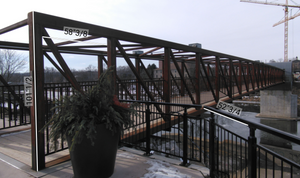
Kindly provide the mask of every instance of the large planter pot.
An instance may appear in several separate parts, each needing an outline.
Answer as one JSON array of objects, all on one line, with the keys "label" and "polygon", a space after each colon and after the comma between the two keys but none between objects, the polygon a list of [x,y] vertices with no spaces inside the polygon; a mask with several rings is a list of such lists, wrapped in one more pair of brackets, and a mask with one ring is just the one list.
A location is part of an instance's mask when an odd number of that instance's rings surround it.
[{"label": "large planter pot", "polygon": [[[109,177],[113,174],[114,170],[116,156],[118,145],[119,137],[120,133],[115,133],[112,136],[112,131],[106,129],[105,124],[100,124],[102,125],[97,125],[96,134],[96,138],[94,141],[94,146],[91,145],[91,141],[85,137],[80,144],[74,145],[73,151],[70,151],[70,155],[74,174],[74,178],[105,178]],[[71,138],[67,136],[68,145],[71,146]]]}]

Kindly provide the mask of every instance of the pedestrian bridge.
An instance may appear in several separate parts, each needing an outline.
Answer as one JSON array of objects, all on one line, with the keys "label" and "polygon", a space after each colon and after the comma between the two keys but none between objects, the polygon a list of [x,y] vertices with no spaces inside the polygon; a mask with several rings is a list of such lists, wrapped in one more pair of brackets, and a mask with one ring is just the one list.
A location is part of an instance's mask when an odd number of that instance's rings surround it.
[{"label": "pedestrian bridge", "polygon": [[[54,153],[47,142],[48,133],[38,132],[51,115],[49,111],[52,101],[71,94],[76,90],[85,91],[95,84],[95,81],[87,82],[79,82],[71,71],[63,55],[68,54],[94,56],[98,64],[98,76],[104,71],[104,65],[116,67],[119,62],[125,61],[136,78],[129,80],[122,80],[115,69],[113,82],[116,87],[116,95],[125,102],[131,100],[139,101],[143,107],[141,111],[145,116],[136,119],[136,127],[126,131],[122,138],[124,143],[131,144],[143,141],[148,134],[152,135],[161,131],[169,131],[176,127],[180,130],[179,125],[186,120],[182,116],[197,117],[204,112],[203,106],[211,107],[216,105],[219,100],[228,102],[246,95],[280,84],[284,82],[284,70],[259,62],[235,56],[199,48],[199,45],[185,45],[121,31],[86,23],[35,12],[31,12],[26,19],[7,27],[0,29],[0,35],[9,33],[25,26],[29,28],[29,43],[5,41],[0,41],[0,49],[27,50],[30,55],[30,69],[33,79],[33,105],[29,109],[24,106],[22,96],[24,89],[22,85],[11,86],[0,75],[0,81],[4,84],[0,87],[1,119],[2,129],[9,127],[16,127],[23,124],[31,124],[32,166],[33,170],[41,170],[47,166],[45,157]],[[49,60],[67,81],[66,83],[44,83],[44,60]],[[79,29],[88,29],[88,34],[76,39],[66,40],[62,42],[58,40],[57,34],[66,35],[63,31],[64,27],[75,27]],[[143,63],[148,60],[159,63],[159,68],[155,70],[159,75],[149,73]],[[151,115],[150,121],[146,124],[146,112],[159,113],[160,116]],[[167,136],[169,141],[173,137],[180,139],[180,133]],[[67,149],[65,145],[61,142],[61,150]],[[201,135],[198,141],[202,144],[209,144],[205,141],[201,142]],[[199,145],[198,151],[203,148]]]}]

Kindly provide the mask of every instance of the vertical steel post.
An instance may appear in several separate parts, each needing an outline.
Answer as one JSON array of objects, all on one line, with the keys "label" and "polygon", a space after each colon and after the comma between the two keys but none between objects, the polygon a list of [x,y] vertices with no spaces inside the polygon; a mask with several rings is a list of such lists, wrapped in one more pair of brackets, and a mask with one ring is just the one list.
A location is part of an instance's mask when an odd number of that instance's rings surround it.
[{"label": "vertical steel post", "polygon": [[254,70],[255,74],[255,79],[257,84],[257,88],[261,87],[260,86],[259,81],[259,64],[255,65],[255,72]]},{"label": "vertical steel post", "polygon": [[[141,94],[140,90],[141,86],[140,88],[140,83],[136,77],[137,82],[136,83],[136,100],[140,100],[140,92]],[[137,57],[136,56],[135,62],[135,66],[138,74],[140,75],[140,59]],[[145,71],[147,70],[146,68]]]},{"label": "vertical steel post", "polygon": [[103,72],[103,59],[102,61],[103,56],[102,55],[98,55],[98,79]]},{"label": "vertical steel post", "polygon": [[255,65],[256,64],[252,63],[252,86],[254,91],[256,86],[255,85],[255,80],[256,82],[255,77]]},{"label": "vertical steel post", "polygon": [[[184,80],[181,80],[181,88],[180,93],[181,91],[181,96],[184,96],[185,93]],[[182,61],[181,64],[181,72],[184,78],[184,64],[185,66],[184,61]]]},{"label": "vertical steel post", "polygon": [[216,100],[219,101],[220,85],[220,80],[219,69],[220,57],[216,56],[215,67],[215,78],[216,76],[215,81],[215,86]]},{"label": "vertical steel post", "polygon": [[116,95],[117,93],[117,84],[116,80],[117,82],[116,75],[117,77],[116,70],[116,39],[112,38],[107,38],[107,67],[110,68],[108,67],[113,67],[114,71],[113,72],[113,80],[112,85],[114,85]]},{"label": "vertical steel post", "polygon": [[150,137],[150,113],[151,115],[149,107],[150,104],[147,104],[146,115],[146,155],[148,155],[149,157],[150,153],[150,140],[151,142]]},{"label": "vertical steel post", "polygon": [[249,162],[248,171],[248,177],[255,178],[257,177],[256,171],[257,167],[257,153],[256,149],[257,145],[257,138],[255,136],[255,128],[249,126],[250,130],[250,134],[248,138],[248,164]]},{"label": "vertical steel post", "polygon": [[184,110],[183,119],[183,163],[182,161],[181,166],[189,166],[189,163],[187,162],[188,148],[188,122],[187,113],[187,109],[185,106]]},{"label": "vertical steel post", "polygon": [[271,74],[272,70],[271,67],[268,67],[268,85],[271,85]]},{"label": "vertical steel post", "polygon": [[263,69],[261,65],[262,64],[258,64],[258,79],[260,82],[260,87],[263,87]]},{"label": "vertical steel post", "polygon": [[[170,68],[170,61],[171,49],[166,47],[164,50],[165,55],[163,63],[163,97],[165,101],[166,102],[170,102],[171,98],[171,93],[172,95],[171,89],[171,85]],[[170,113],[170,107],[169,105],[165,105],[165,112],[166,114]],[[167,120],[169,120],[168,114],[166,117]]]},{"label": "vertical steel post", "polygon": [[215,120],[214,115],[215,114],[211,113],[211,118],[209,122],[209,165],[210,173],[210,177],[214,177],[216,176],[215,173],[215,168],[219,166],[216,166],[215,163]]},{"label": "vertical steel post", "polygon": [[234,70],[232,63],[232,59],[229,59],[229,86],[228,84],[229,88],[229,95],[228,93],[230,99],[231,98],[232,98],[233,91],[232,78],[232,70]]},{"label": "vertical steel post", "polygon": [[207,120],[203,119],[204,123],[203,121],[204,127],[203,125],[204,130],[203,135],[204,133],[203,138],[204,136],[204,140],[203,143],[204,141],[203,145],[204,149],[203,148],[204,152],[204,164],[208,165],[209,165],[209,163],[207,164],[207,159],[206,155],[207,155],[206,149],[207,145],[207,125],[205,121]]},{"label": "vertical steel post", "polygon": [[243,62],[239,61],[238,74],[238,83],[240,90],[239,89],[240,93],[241,95],[243,91],[242,86],[242,66],[243,68],[242,63]]},{"label": "vertical steel post", "polygon": [[200,67],[200,63],[201,57],[200,53],[196,53],[195,66],[196,64],[195,69],[195,80],[196,80],[195,82],[196,86],[195,85],[196,92],[195,90],[196,96],[196,104],[200,104],[200,71],[201,73]]},{"label": "vertical steel post", "polygon": [[35,15],[35,11],[28,14],[29,34],[29,45],[30,67],[30,71],[33,76],[33,85],[32,89],[33,97],[33,106],[30,107],[31,113],[31,140],[32,146],[31,150],[32,154],[32,169],[38,171],[45,168],[45,141],[44,132],[39,132],[45,124],[44,105],[44,66],[43,55],[42,36],[42,32],[43,28],[37,23],[40,19]]},{"label": "vertical steel post", "polygon": [[247,62],[246,65],[246,83],[248,90],[249,93],[249,89],[250,75],[250,71],[249,62]]},{"label": "vertical steel post", "polygon": [[264,86],[266,87],[266,72],[267,70],[265,65],[263,65],[262,74],[263,74],[262,78],[263,77]]}]

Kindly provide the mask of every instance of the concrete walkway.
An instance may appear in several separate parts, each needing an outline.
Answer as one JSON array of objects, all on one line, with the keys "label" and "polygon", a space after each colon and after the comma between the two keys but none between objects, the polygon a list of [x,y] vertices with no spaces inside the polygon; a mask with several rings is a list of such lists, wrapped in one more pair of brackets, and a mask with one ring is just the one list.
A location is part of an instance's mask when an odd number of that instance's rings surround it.
[{"label": "concrete walkway", "polygon": [[[185,178],[195,177],[199,178],[206,176],[209,172],[208,168],[203,167],[197,163],[193,164],[193,163],[188,167],[179,166],[180,162],[178,158],[174,159],[165,157],[165,156],[155,154],[149,157],[143,156],[144,152],[142,151],[129,148],[123,147],[118,150],[116,162],[115,167],[115,171],[111,178],[137,178],[141,177],[148,178],[152,177],[175,178]],[[27,165],[1,153],[0,154],[0,177],[11,178],[43,177],[44,178],[58,178],[62,177],[67,178],[73,178],[73,172],[70,160],[69,161],[47,168],[38,172],[31,170],[30,166]]]}]

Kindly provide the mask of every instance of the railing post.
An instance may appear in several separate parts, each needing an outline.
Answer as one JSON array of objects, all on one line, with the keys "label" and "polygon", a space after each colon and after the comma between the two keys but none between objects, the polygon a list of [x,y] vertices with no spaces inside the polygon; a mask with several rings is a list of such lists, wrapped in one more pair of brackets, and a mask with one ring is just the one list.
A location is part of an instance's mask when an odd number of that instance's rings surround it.
[{"label": "railing post", "polygon": [[207,165],[210,163],[207,164],[207,154],[206,150],[207,144],[207,132],[208,134],[206,121],[207,120],[203,119],[204,123],[203,121],[204,126],[203,124],[204,130],[203,134],[204,132],[203,138],[204,136],[204,141],[203,145],[204,149],[203,148],[204,152],[204,161],[205,165]]},{"label": "railing post", "polygon": [[255,178],[257,177],[256,171],[257,167],[257,153],[256,149],[257,139],[255,136],[255,128],[254,128],[250,126],[250,134],[248,138],[248,169],[248,173],[249,173],[248,177]]},{"label": "railing post", "polygon": [[216,169],[215,160],[215,143],[214,145],[215,139],[215,122],[214,115],[215,114],[211,113],[211,118],[209,122],[209,165],[210,173],[210,177],[215,177],[215,167]]},{"label": "railing post", "polygon": [[148,155],[149,157],[150,153],[150,116],[151,112],[150,114],[149,104],[147,104],[146,115],[146,155]]},{"label": "railing post", "polygon": [[187,161],[188,143],[188,126],[187,109],[185,106],[184,110],[183,119],[183,162],[179,165],[184,166],[189,166],[189,163]]}]

